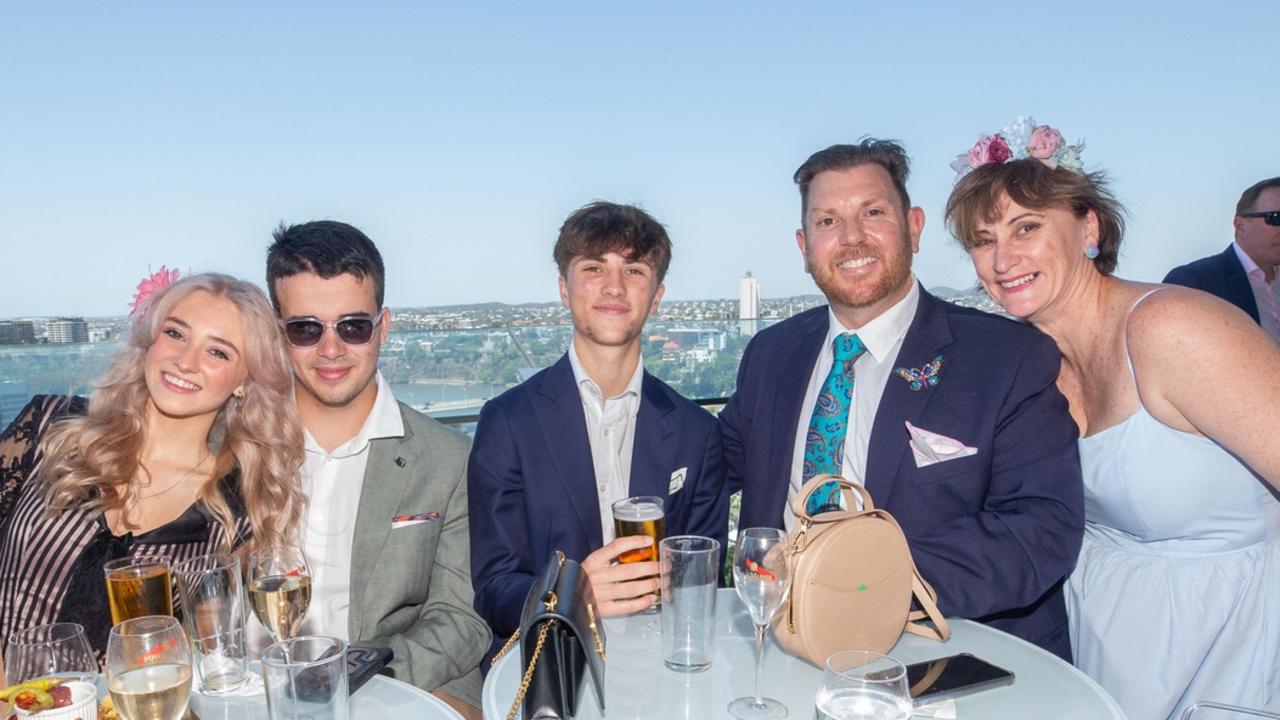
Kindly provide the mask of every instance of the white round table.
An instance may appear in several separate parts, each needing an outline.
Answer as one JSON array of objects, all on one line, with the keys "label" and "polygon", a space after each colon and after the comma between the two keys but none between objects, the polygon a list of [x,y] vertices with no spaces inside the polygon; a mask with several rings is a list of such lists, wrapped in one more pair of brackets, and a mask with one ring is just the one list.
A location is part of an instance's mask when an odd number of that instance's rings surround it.
[{"label": "white round table", "polygon": [[[463,720],[460,715],[438,698],[419,688],[386,676],[376,675],[350,697],[350,720],[400,720],[406,718],[417,720]],[[262,694],[224,698],[193,693],[190,707],[201,720],[267,720],[266,697]]]},{"label": "white round table", "polygon": [[[577,720],[641,720],[704,720],[728,717],[725,707],[732,699],[751,694],[754,668],[754,644],[751,621],[733,589],[720,589],[717,595],[715,656],[710,670],[686,675],[667,669],[661,659],[658,615],[639,615],[605,620],[607,640],[606,714],[601,716],[590,688],[583,688]],[[952,638],[944,644],[905,634],[889,653],[906,664],[967,652],[1014,672],[1014,684],[959,698],[956,705],[958,719],[1000,720],[1025,718],[1075,720],[1125,719],[1122,711],[1092,679],[1050,653],[1020,639],[976,622],[952,619]],[[814,666],[784,653],[771,637],[766,645],[762,685],[763,693],[786,704],[790,718],[812,718],[814,711],[814,697],[823,673]],[[485,720],[505,720],[520,679],[520,653],[514,650],[501,658],[487,676],[482,697]]]}]

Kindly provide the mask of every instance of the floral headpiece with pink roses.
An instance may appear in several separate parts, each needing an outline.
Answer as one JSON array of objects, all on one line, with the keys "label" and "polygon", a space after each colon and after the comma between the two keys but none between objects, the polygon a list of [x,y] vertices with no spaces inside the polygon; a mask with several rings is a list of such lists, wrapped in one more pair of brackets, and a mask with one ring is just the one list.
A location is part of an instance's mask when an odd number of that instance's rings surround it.
[{"label": "floral headpiece with pink roses", "polygon": [[972,170],[990,164],[1002,164],[1010,161],[1030,158],[1038,160],[1052,168],[1062,168],[1076,172],[1083,172],[1083,167],[1080,155],[1084,148],[1084,142],[1080,141],[1073,145],[1066,145],[1059,131],[1047,125],[1037,125],[1031,117],[1023,116],[1016,119],[1011,125],[992,135],[982,134],[974,146],[951,163],[951,167],[956,171],[958,180]]},{"label": "floral headpiece with pink roses", "polygon": [[129,317],[134,318],[143,314],[154,296],[179,278],[181,272],[177,269],[170,270],[163,264],[158,271],[143,278],[138,284],[136,288],[134,299],[130,304],[131,310]]}]

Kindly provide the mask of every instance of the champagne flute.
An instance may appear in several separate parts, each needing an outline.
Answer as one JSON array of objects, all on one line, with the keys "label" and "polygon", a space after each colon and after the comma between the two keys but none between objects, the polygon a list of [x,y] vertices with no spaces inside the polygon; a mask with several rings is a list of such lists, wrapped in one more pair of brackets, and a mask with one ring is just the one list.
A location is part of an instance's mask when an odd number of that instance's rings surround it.
[{"label": "champagne flute", "polygon": [[775,720],[787,717],[788,709],[779,701],[761,696],[760,686],[765,634],[769,625],[787,596],[790,586],[790,571],[786,554],[786,536],[783,531],[773,528],[750,528],[739,531],[733,559],[733,572],[737,594],[749,611],[755,627],[755,678],[753,695],[732,700],[727,709],[731,716],[740,720]]},{"label": "champagne flute", "polygon": [[261,548],[251,555],[248,567],[249,580],[248,593],[255,615],[272,636],[275,643],[294,637],[300,628],[308,608],[311,596],[311,574],[303,551],[296,547],[280,545]]},{"label": "champagne flute", "polygon": [[121,622],[113,627],[109,636],[106,654],[107,687],[115,705],[124,720],[178,720],[186,713],[192,681],[191,648],[179,622],[171,616],[146,616]]},{"label": "champagne flute", "polygon": [[76,623],[63,622],[37,626],[12,633],[8,639],[4,655],[8,684],[17,684],[38,678],[55,677],[67,680],[78,680],[93,683],[97,674],[97,664],[83,627]]},{"label": "champagne flute", "polygon": [[815,699],[817,720],[908,720],[912,715],[913,707],[908,687],[906,667],[892,657],[869,651],[841,651],[827,658],[823,679]]}]

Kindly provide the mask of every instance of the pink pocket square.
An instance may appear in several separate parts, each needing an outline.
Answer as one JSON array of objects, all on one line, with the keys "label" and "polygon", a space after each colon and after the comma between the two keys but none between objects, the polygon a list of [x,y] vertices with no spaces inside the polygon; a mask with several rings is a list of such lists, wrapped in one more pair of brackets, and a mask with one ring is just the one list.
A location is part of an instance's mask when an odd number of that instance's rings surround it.
[{"label": "pink pocket square", "polygon": [[909,422],[905,422],[906,428],[910,435],[910,444],[917,468],[921,468],[943,462],[973,455],[978,452],[977,448],[968,446],[955,439],[914,426]]}]

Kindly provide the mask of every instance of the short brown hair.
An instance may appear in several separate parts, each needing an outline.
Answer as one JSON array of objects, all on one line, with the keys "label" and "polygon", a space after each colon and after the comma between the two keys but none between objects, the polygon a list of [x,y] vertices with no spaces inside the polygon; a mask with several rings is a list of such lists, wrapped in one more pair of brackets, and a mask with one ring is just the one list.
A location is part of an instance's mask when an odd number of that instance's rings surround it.
[{"label": "short brown hair", "polygon": [[578,209],[568,217],[562,225],[552,254],[562,277],[567,275],[569,265],[575,257],[599,258],[610,252],[615,252],[630,260],[644,262],[653,268],[658,283],[662,282],[671,260],[671,242],[663,225],[638,207],[601,201],[595,201]]},{"label": "short brown hair", "polygon": [[1056,208],[1070,210],[1077,218],[1083,218],[1090,210],[1095,213],[1099,221],[1098,255],[1093,261],[1097,270],[1104,275],[1111,275],[1116,268],[1120,246],[1124,232],[1126,211],[1113,194],[1103,172],[1082,173],[1060,168],[1051,168],[1036,159],[1022,159],[999,164],[988,164],[973,170],[956,183],[947,202],[945,216],[947,227],[968,251],[977,244],[976,232],[979,222],[990,223],[999,219],[1001,198],[1006,195],[1016,204],[1034,210]]},{"label": "short brown hair", "polygon": [[794,173],[793,180],[798,185],[802,201],[802,221],[807,212],[809,187],[816,176],[822,172],[846,170],[869,164],[879,165],[887,171],[901,200],[904,214],[912,205],[905,185],[909,172],[909,158],[901,144],[892,140],[882,140],[866,137],[857,144],[841,144],[833,145],[810,156]]},{"label": "short brown hair", "polygon": [[1251,186],[1243,192],[1236,206],[1236,216],[1241,216],[1247,213],[1255,211],[1258,199],[1262,192],[1271,187],[1280,187],[1280,177],[1274,177],[1258,182]]}]

